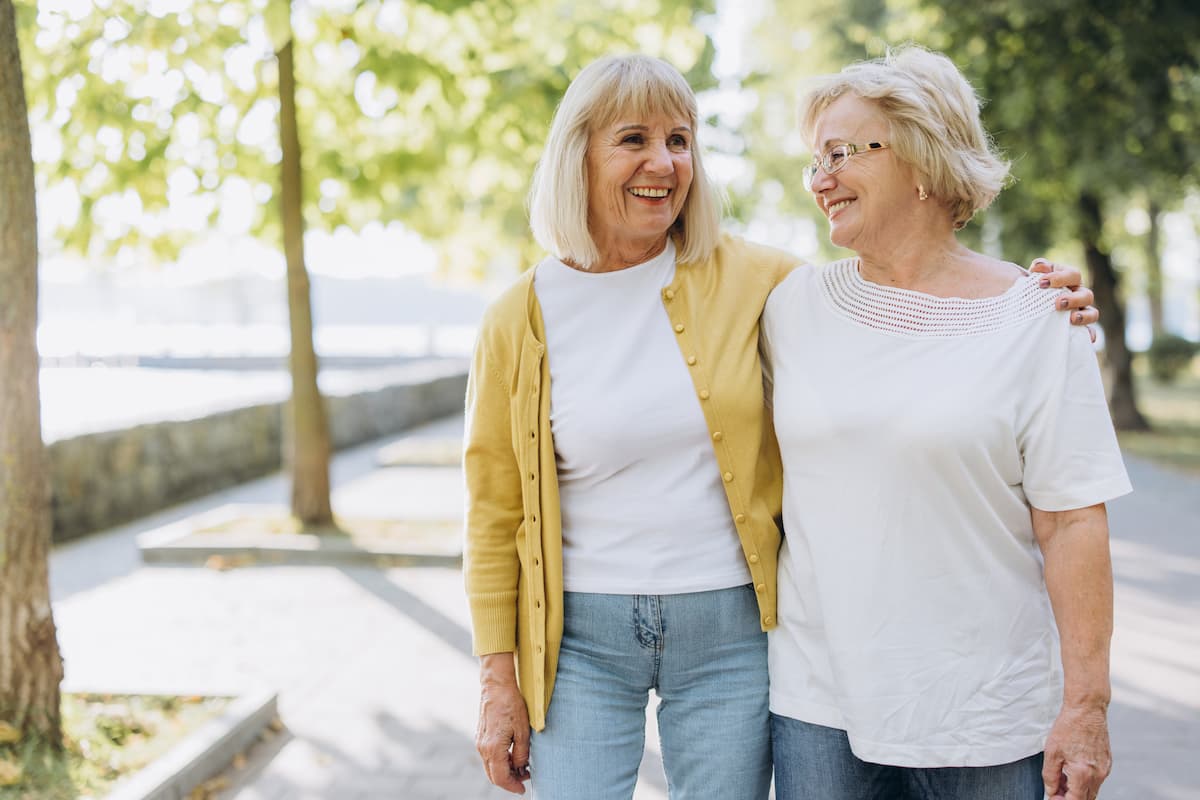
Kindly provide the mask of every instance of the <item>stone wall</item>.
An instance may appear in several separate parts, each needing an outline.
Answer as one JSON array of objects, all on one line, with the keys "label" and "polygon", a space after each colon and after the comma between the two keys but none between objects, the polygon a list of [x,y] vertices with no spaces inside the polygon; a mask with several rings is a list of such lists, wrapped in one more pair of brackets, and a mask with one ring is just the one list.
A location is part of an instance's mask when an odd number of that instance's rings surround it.
[{"label": "stone wall", "polygon": [[[195,419],[157,422],[123,430],[95,433],[53,442],[47,445],[51,466],[54,541],[63,541],[140,517],[159,509],[276,471],[281,467],[283,402],[277,402],[226,411]],[[403,380],[326,398],[333,440],[336,448],[350,447],[461,410],[466,386],[466,371],[458,363],[417,370]]]}]

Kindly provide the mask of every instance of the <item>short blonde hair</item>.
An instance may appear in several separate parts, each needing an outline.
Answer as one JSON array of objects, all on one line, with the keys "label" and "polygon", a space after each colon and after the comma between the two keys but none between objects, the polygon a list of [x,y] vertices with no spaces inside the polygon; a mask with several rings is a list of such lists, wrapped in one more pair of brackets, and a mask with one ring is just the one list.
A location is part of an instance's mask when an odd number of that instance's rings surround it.
[{"label": "short blonde hair", "polygon": [[912,45],[890,50],[883,58],[851,64],[836,74],[819,77],[800,105],[801,133],[814,151],[818,145],[813,141],[819,116],[838,98],[848,93],[873,102],[890,124],[890,143],[896,155],[918,171],[931,195],[948,206],[956,229],[964,226],[978,211],[987,208],[1008,180],[1010,165],[1000,155],[980,119],[980,98],[949,57]]},{"label": "short blonde hair", "polygon": [[719,197],[705,171],[698,139],[698,112],[695,94],[677,69],[664,61],[641,54],[604,57],[586,66],[570,84],[554,115],[545,149],[533,176],[529,200],[531,230],[541,246],[556,256],[590,270],[601,257],[588,228],[588,186],[586,155],[591,133],[626,116],[635,118],[663,113],[687,118],[692,130],[692,182],[679,216],[672,227],[677,243],[679,261],[687,262],[701,261],[711,255],[719,239],[721,215]]}]

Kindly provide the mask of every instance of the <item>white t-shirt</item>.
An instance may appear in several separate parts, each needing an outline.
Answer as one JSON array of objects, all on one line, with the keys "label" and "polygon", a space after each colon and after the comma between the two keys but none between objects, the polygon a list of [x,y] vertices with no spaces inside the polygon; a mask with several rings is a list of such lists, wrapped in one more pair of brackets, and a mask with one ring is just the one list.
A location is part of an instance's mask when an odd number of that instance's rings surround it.
[{"label": "white t-shirt", "polygon": [[670,242],[664,252],[648,262],[615,272],[584,273],[550,257],[537,265],[533,284],[543,316],[551,381],[551,427],[556,455],[562,517],[564,588],[568,591],[619,594],[672,594],[725,588],[750,583],[750,575],[730,513],[706,422],[660,295],[675,275],[675,247]]},{"label": "white t-shirt", "polygon": [[773,414],[784,463],[784,543],[780,556],[779,627],[769,635],[772,712],[848,732],[855,755],[870,762],[912,767],[996,765],[1039,753],[1061,703],[1061,671],[1057,637],[1028,506],[1053,511],[1085,507],[1130,492],[1087,332],[1053,309],[1056,291],[1038,289],[1036,276],[1020,277],[1003,295],[982,299],[941,298],[866,282],[853,258],[815,269],[794,271],[769,297],[763,319],[764,346],[773,369]]}]

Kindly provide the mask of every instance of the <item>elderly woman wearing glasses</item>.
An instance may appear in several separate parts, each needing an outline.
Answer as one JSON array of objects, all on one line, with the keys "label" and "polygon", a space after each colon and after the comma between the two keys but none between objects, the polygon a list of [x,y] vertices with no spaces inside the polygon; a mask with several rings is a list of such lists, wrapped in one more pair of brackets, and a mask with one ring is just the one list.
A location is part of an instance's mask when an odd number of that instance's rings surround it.
[{"label": "elderly woman wearing glasses", "polygon": [[1017,266],[963,247],[954,234],[998,193],[1008,173],[980,123],[978,101],[970,86],[948,58],[910,47],[822,79],[803,105],[802,131],[818,154],[804,180],[829,222],[831,240],[857,256],[815,269],[795,270],[771,293],[761,324],[773,388],[773,415],[784,467],[784,544],[780,554],[778,626],[769,635],[775,778],[779,800],[1005,800],[1093,799],[1110,766],[1106,718],[1112,587],[1104,502],[1130,491],[1088,336],[1054,313],[1061,294]]},{"label": "elderly woman wearing glasses", "polygon": [[[468,388],[464,463],[468,492],[465,573],[476,651],[481,658],[481,702],[477,746],[491,782],[520,794],[528,777],[543,800],[627,800],[633,795],[644,746],[647,694],[654,689],[663,758],[672,799],[763,800],[771,779],[766,630],[774,627],[781,482],[778,452],[764,401],[758,323],[767,296],[797,263],[794,256],[721,235],[718,199],[704,171],[695,96],[679,72],[662,61],[637,55],[601,59],[584,69],[569,87],[555,115],[531,191],[531,227],[550,254],[493,303],[482,322]],[[1065,271],[1052,279],[1069,284],[1079,274]],[[1091,293],[1083,290],[1073,300],[1084,307]]]}]

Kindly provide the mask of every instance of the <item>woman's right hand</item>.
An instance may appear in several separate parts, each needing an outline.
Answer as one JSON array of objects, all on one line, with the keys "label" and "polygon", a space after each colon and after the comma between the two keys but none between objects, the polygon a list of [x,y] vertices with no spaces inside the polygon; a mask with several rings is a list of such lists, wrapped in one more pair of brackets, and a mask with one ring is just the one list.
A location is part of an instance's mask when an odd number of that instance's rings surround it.
[{"label": "woman's right hand", "polygon": [[529,779],[530,728],[527,709],[517,683],[513,652],[484,655],[480,659],[480,674],[481,690],[480,713],[476,737],[476,745],[489,780],[497,786],[515,794],[525,794],[524,781]]}]

